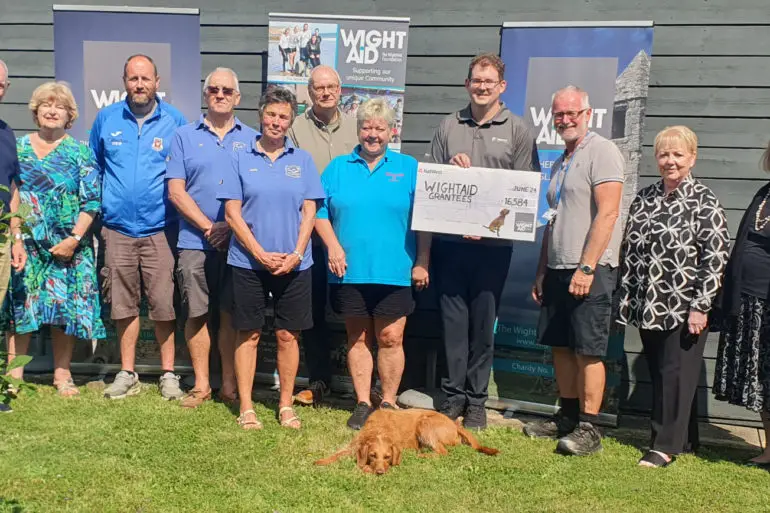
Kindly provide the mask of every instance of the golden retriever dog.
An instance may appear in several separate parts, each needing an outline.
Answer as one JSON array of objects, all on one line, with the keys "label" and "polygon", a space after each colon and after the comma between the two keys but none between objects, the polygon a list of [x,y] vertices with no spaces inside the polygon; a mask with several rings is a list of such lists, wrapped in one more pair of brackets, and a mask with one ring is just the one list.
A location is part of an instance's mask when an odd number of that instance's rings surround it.
[{"label": "golden retriever dog", "polygon": [[446,446],[453,446],[465,443],[477,451],[493,456],[500,452],[496,449],[482,446],[470,432],[462,427],[459,421],[455,422],[443,414],[431,410],[417,409],[396,410],[380,409],[370,415],[364,426],[348,446],[327,458],[316,461],[315,465],[327,465],[347,455],[356,454],[358,468],[368,473],[384,474],[389,468],[400,464],[403,449],[432,449],[432,453],[418,452],[418,456],[423,457],[448,454]]}]

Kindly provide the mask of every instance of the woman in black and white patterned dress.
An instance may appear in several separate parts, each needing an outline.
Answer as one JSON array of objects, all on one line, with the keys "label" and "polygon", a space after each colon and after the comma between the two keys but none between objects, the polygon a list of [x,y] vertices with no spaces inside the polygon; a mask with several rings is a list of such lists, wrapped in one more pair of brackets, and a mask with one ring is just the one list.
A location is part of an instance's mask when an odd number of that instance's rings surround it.
[{"label": "woman in black and white patterned dress", "polygon": [[[721,305],[722,329],[719,343],[713,391],[716,398],[760,413],[766,434],[770,441],[770,331],[770,227],[770,184],[766,184],[756,193],[741,221],[731,258],[726,271]],[[770,449],[766,448],[763,453],[749,461],[749,465],[770,467]],[[762,157],[762,167],[770,173],[770,144]]]},{"label": "woman in black and white patterned dress", "polygon": [[685,450],[689,438],[697,438],[697,423],[690,423],[708,329],[708,314],[719,289],[728,256],[729,237],[724,213],[713,191],[692,176],[697,154],[697,136],[686,126],[665,127],[655,138],[655,154],[662,179],[640,191],[631,205],[622,250],[621,273],[622,277],[619,322],[636,326],[639,330],[652,381],[653,397],[651,422],[652,432],[650,450],[638,461],[641,466],[663,467],[672,462],[675,456]]}]

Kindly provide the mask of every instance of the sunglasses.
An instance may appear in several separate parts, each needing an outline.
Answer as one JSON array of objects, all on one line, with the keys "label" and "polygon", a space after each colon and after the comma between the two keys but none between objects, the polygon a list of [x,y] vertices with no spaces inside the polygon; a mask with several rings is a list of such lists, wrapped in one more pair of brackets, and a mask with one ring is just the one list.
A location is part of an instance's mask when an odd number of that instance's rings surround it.
[{"label": "sunglasses", "polygon": [[225,87],[211,86],[207,86],[207,93],[211,95],[218,95],[220,90],[224,96],[232,96],[235,92],[234,88]]}]

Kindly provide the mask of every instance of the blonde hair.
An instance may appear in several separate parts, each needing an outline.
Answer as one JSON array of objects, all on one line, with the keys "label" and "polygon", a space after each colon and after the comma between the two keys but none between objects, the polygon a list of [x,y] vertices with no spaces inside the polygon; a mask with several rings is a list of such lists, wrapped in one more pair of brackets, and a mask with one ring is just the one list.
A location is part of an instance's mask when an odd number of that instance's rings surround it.
[{"label": "blonde hair", "polygon": [[395,121],[395,113],[386,100],[382,98],[372,98],[362,103],[358,108],[356,113],[358,129],[360,129],[366,121],[373,119],[383,119],[391,129],[393,128]]},{"label": "blonde hair", "polygon": [[770,172],[770,142],[768,142],[768,146],[763,153],[760,162],[762,169],[767,172]]},{"label": "blonde hair", "polygon": [[38,110],[40,105],[51,100],[62,103],[67,111],[68,115],[68,119],[64,128],[70,129],[79,115],[77,105],[71,90],[67,83],[51,81],[38,86],[33,92],[29,104],[29,108],[32,113],[33,120],[38,127]]},{"label": "blonde hair", "polygon": [[654,141],[654,151],[656,155],[662,146],[672,144],[683,144],[686,150],[693,155],[697,155],[698,141],[697,135],[688,127],[681,125],[666,127],[657,134]]}]

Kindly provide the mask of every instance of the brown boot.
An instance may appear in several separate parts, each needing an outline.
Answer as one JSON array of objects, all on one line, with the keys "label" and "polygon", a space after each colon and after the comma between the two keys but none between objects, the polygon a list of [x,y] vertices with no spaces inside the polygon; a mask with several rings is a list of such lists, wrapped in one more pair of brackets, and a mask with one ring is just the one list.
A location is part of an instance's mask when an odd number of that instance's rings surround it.
[{"label": "brown boot", "polygon": [[201,391],[196,389],[192,389],[189,393],[185,395],[181,402],[181,406],[185,408],[197,408],[206,401],[211,399],[211,391],[210,389],[206,392]]}]

